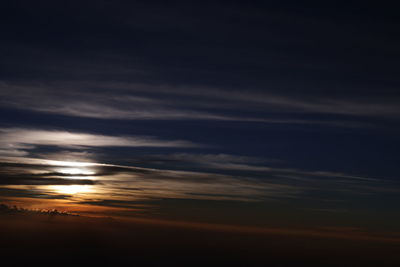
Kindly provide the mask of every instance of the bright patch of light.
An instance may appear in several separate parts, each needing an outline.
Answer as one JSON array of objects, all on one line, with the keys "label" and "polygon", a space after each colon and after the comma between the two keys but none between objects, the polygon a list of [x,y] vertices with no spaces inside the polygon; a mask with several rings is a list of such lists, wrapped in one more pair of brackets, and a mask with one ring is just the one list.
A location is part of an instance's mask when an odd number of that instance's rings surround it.
[{"label": "bright patch of light", "polygon": [[50,187],[57,193],[71,195],[83,193],[88,193],[93,191],[93,189],[91,185],[55,185]]},{"label": "bright patch of light", "polygon": [[64,174],[73,175],[93,175],[96,173],[93,171],[89,170],[85,168],[63,168],[61,169],[57,169],[57,171]]},{"label": "bright patch of light", "polygon": [[45,161],[51,165],[56,166],[74,167],[86,167],[93,166],[97,165],[95,163],[85,162],[66,161],[49,160],[47,160]]}]

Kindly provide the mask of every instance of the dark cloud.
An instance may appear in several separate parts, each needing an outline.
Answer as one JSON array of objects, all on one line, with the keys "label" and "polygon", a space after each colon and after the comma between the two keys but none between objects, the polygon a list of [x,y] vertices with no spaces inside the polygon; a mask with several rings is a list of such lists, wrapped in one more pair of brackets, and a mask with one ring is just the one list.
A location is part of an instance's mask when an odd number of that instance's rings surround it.
[{"label": "dark cloud", "polygon": [[14,206],[9,206],[5,204],[0,204],[0,214],[3,215],[11,215],[9,214],[16,215],[38,215],[63,216],[78,216],[80,215],[72,214],[67,212],[55,210],[56,209],[50,210],[43,210],[28,209],[20,207]]},{"label": "dark cloud", "polygon": [[41,192],[29,189],[23,189],[5,188],[1,188],[0,186],[0,190],[1,196],[2,198],[7,197],[12,197],[29,198],[50,199],[67,199],[71,197],[72,196],[67,195],[57,194],[48,194]]},{"label": "dark cloud", "polygon": [[119,200],[103,199],[105,200],[95,201],[84,201],[79,203],[82,204],[99,206],[112,207],[125,208],[139,210],[141,209],[146,210],[150,209],[156,206],[152,206],[151,201],[137,201]]},{"label": "dark cloud", "polygon": [[97,183],[91,180],[77,179],[72,179],[50,178],[42,178],[34,177],[26,175],[27,176],[13,175],[9,175],[5,177],[0,177],[0,185],[92,185]]}]

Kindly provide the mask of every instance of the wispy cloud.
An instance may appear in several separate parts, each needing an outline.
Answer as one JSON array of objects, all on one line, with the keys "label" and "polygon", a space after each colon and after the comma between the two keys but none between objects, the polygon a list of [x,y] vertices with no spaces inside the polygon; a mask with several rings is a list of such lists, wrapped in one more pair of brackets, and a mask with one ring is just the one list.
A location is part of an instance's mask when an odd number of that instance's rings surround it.
[{"label": "wispy cloud", "polygon": [[151,156],[145,159],[150,162],[167,166],[172,166],[174,165],[182,167],[185,165],[190,167],[197,166],[207,169],[231,171],[242,171],[249,175],[249,172],[257,172],[282,178],[306,180],[313,179],[327,178],[338,179],[348,179],[370,181],[376,181],[377,179],[370,177],[363,177],[339,172],[317,171],[310,171],[291,168],[284,168],[272,167],[267,164],[277,162],[277,160],[233,155],[227,154],[213,154],[179,153],[175,153],[173,154]]},{"label": "wispy cloud", "polygon": [[83,195],[77,194],[71,195],[71,200],[87,201],[112,199],[113,200],[153,200],[166,198],[185,199],[228,200],[237,201],[260,201],[266,198],[273,198],[292,197],[301,191],[299,187],[245,177],[211,173],[142,168],[131,166],[126,166],[107,164],[93,163],[89,166],[81,169],[90,169],[94,173],[90,175],[72,174],[68,172],[69,167],[63,168],[61,172],[57,172],[64,162],[48,164],[44,160],[41,164],[34,165],[25,163],[3,163],[0,167],[0,187],[18,190],[30,190],[37,193],[40,198],[44,195],[64,195],[68,188],[58,188],[57,186],[87,185],[91,186],[90,191],[86,191]]},{"label": "wispy cloud", "polygon": [[179,140],[162,140],[154,137],[142,136],[114,136],[75,132],[52,130],[29,129],[21,128],[0,128],[0,143],[2,155],[14,155],[18,156],[23,155],[25,151],[41,145],[54,146],[68,148],[108,147],[192,147],[200,146],[189,141]]},{"label": "wispy cloud", "polygon": [[[149,156],[145,160],[141,157],[127,165],[110,164],[106,162],[84,161],[86,154],[77,152],[66,153],[63,149],[58,156],[56,152],[41,155],[42,159],[24,156],[18,157],[2,157],[0,165],[0,193],[2,197],[11,198],[61,199],[73,205],[87,205],[141,211],[156,209],[162,200],[195,200],[249,202],[262,204],[270,202],[289,203],[293,201],[306,202],[306,207],[319,210],[344,208],[351,198],[382,194],[398,194],[398,191],[389,189],[399,187],[384,180],[362,177],[341,173],[271,167],[278,162],[270,159],[224,154],[200,154],[180,153]],[[322,199],[341,199],[340,205],[331,206],[331,202],[321,202]],[[63,155],[67,155],[69,160],[77,154],[79,161],[62,161]],[[139,162],[145,165],[152,163],[154,167],[143,167]]]},{"label": "wispy cloud", "polygon": [[[10,188],[23,190],[34,189],[41,195],[53,195],[64,194],[64,191],[52,186],[77,185],[88,185],[93,187],[83,195],[78,194],[70,197],[77,201],[92,202],[108,200],[126,201],[151,200],[170,198],[177,199],[194,199],[244,201],[265,201],[269,199],[284,199],[303,198],[310,193],[314,195],[323,190],[348,195],[356,193],[380,193],[376,189],[385,189],[387,184],[379,180],[339,173],[276,168],[264,166],[251,165],[249,161],[260,164],[265,164],[265,160],[255,158],[230,155],[188,155],[171,155],[172,165],[170,161],[161,168],[150,168],[102,163],[75,163],[77,167],[71,166],[65,162],[55,160],[20,158],[19,162],[12,162],[2,163],[0,174],[2,178],[1,184]],[[202,165],[202,171],[180,170],[165,169],[174,166],[179,158],[183,161]],[[212,170],[222,170],[228,173],[213,172]],[[81,172],[74,172],[77,168]],[[233,170],[235,174],[229,172]]]},{"label": "wispy cloud", "polygon": [[[104,82],[100,83],[83,81],[72,83],[63,82],[47,84],[16,84],[0,83],[0,106],[61,115],[101,119],[146,120],[211,120],[287,124],[309,124],[326,125],[342,127],[366,127],[365,123],[342,120],[306,118],[301,119],[288,115],[300,113],[363,115],[392,115],[400,113],[395,105],[390,106],[378,103],[342,101],[331,99],[317,98],[309,100],[271,94],[260,94],[256,92],[241,93],[214,88],[186,88],[166,86],[157,86],[146,84]],[[257,110],[258,115],[245,115]],[[238,115],[239,110],[242,114]]]}]

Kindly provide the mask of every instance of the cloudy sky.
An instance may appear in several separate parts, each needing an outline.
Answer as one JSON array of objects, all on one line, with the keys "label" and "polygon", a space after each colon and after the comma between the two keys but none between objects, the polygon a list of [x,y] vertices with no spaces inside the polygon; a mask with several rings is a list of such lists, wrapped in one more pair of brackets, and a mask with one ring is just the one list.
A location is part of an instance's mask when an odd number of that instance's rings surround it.
[{"label": "cloudy sky", "polygon": [[0,202],[32,208],[55,208],[89,216],[116,216],[161,218],[188,221],[268,226],[274,225],[326,227],[354,227],[350,229],[399,231],[400,219],[398,212],[400,184],[398,176],[400,119],[399,71],[400,47],[398,14],[392,9],[348,4],[344,7],[319,2],[300,6],[297,1],[248,1],[203,1],[196,3],[184,1],[98,1],[5,1],[1,4],[0,81]]}]

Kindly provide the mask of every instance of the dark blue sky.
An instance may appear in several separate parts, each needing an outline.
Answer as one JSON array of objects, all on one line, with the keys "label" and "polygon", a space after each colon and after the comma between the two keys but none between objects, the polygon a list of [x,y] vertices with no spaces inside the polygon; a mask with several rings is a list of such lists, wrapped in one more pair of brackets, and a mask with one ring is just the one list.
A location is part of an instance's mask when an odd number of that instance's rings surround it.
[{"label": "dark blue sky", "polygon": [[[22,196],[31,197],[33,207],[37,200],[60,198],[72,205],[114,208],[103,214],[133,215],[141,214],[200,221],[227,221],[231,223],[264,224],[268,222],[367,227],[395,226],[399,221],[397,213],[399,187],[398,168],[400,143],[398,139],[400,114],[399,99],[400,22],[395,8],[364,4],[286,1],[201,1],[197,2],[115,1],[3,1],[0,7],[1,28],[0,57],[0,149],[1,169],[0,196],[4,201],[15,202]],[[91,162],[88,166],[70,164],[65,162]],[[88,190],[75,186],[83,184],[94,187]],[[77,211],[91,212],[88,207]]]}]

